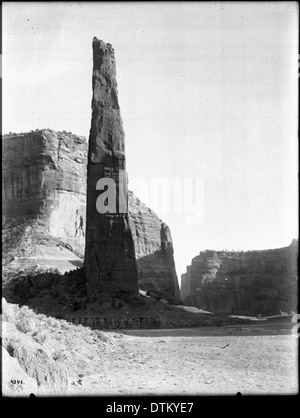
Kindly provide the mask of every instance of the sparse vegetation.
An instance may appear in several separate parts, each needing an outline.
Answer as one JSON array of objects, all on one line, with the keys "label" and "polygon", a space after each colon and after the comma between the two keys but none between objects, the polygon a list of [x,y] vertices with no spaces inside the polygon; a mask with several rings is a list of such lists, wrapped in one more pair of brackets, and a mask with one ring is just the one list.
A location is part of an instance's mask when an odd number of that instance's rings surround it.
[{"label": "sparse vegetation", "polygon": [[68,360],[70,356],[70,354],[65,350],[56,350],[52,355],[53,360],[58,361]]},{"label": "sparse vegetation", "polygon": [[112,341],[112,337],[109,336],[106,332],[98,330],[96,330],[94,331],[97,336],[98,337],[100,341],[107,343],[111,343]]},{"label": "sparse vegetation", "polygon": [[34,331],[36,327],[36,320],[33,311],[26,306],[23,306],[18,310],[16,315],[14,319],[14,324],[15,326],[20,332],[27,333]]},{"label": "sparse vegetation", "polygon": [[28,376],[35,379],[40,389],[47,393],[56,393],[66,388],[72,382],[77,381],[84,367],[87,373],[92,373],[97,366],[99,370],[103,370],[104,355],[119,350],[119,356],[126,357],[126,353],[122,353],[117,341],[114,337],[114,332],[95,331],[86,326],[69,323],[63,319],[59,319],[36,313],[28,307],[8,303],[2,298],[3,332],[2,344],[4,349],[8,352],[10,356],[15,358]]},{"label": "sparse vegetation", "polygon": [[31,335],[34,340],[35,341],[40,344],[42,345],[46,340],[47,339],[47,335],[46,332],[34,331]]}]

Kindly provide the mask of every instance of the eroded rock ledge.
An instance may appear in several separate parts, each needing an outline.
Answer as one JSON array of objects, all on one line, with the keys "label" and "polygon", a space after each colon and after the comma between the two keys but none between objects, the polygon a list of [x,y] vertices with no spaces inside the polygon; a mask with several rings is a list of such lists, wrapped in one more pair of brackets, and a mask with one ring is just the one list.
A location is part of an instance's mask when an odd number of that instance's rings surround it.
[{"label": "eroded rock ledge", "polygon": [[286,312],[297,311],[297,298],[298,274],[297,270],[298,252],[298,240],[293,240],[290,246],[283,248],[259,251],[234,252],[228,251],[204,251],[192,259],[191,265],[187,267],[186,273],[181,276],[181,297],[186,304],[205,309],[212,312],[263,315],[272,315]]}]

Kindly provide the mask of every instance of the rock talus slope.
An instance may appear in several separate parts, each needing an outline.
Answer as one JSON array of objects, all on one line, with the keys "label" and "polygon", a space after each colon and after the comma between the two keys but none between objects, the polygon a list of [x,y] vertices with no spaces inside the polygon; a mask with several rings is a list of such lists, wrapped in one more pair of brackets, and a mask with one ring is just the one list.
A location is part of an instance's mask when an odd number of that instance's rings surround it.
[{"label": "rock talus slope", "polygon": [[192,259],[192,265],[187,267],[187,271],[181,278],[181,296],[185,303],[214,312],[224,313],[259,314],[272,315],[297,310],[297,294],[298,280],[297,271],[298,249],[298,241],[294,239],[290,246],[282,248],[269,250],[240,252],[218,251],[204,251]]}]

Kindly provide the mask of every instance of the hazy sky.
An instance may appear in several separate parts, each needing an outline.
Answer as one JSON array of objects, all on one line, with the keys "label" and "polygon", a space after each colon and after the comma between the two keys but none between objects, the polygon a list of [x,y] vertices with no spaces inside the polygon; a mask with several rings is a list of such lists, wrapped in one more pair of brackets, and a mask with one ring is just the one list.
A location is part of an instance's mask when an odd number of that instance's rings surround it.
[{"label": "hazy sky", "polygon": [[[69,131],[88,137],[90,128],[92,85],[92,38],[96,36],[115,47],[119,100],[126,138],[127,170],[129,174],[129,187],[170,226],[173,238],[178,279],[193,258],[203,249],[261,249],[287,246],[298,234],[298,155],[297,151],[298,7],[297,2],[138,2],[50,3],[3,2],[3,132],[24,132],[40,128]],[[147,192],[153,179],[163,177],[170,181],[176,178],[183,184],[186,178],[196,186],[197,177],[203,186],[200,192],[203,212],[198,222],[188,223],[186,210],[176,214],[173,209],[165,212]],[[143,180],[149,187],[134,187],[134,178]]]}]

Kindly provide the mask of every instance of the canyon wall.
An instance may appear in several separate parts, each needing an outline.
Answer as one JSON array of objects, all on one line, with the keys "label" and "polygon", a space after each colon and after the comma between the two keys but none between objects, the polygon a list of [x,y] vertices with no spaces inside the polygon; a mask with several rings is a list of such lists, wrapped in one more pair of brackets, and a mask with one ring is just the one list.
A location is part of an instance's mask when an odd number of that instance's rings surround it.
[{"label": "canyon wall", "polygon": [[13,268],[22,270],[38,266],[42,269],[56,268],[60,271],[74,269],[82,264],[81,259],[85,242],[85,232],[84,228],[86,205],[86,167],[87,145],[86,139],[66,132],[56,132],[48,129],[25,133],[4,135],[2,142],[2,204],[3,228],[3,252],[4,260]]},{"label": "canyon wall", "polygon": [[288,312],[297,310],[297,300],[298,278],[297,274],[298,250],[298,241],[294,239],[290,246],[282,248],[269,250],[240,252],[220,251],[204,251],[192,259],[191,266],[188,266],[187,271],[182,277],[181,288],[181,297],[186,304],[205,309],[212,312],[225,313],[264,315],[280,314],[280,311]]},{"label": "canyon wall", "polygon": [[181,282],[180,295],[183,301],[185,301],[191,294],[191,266],[187,266],[186,271],[186,273],[182,274],[181,277]]},{"label": "canyon wall", "polygon": [[135,243],[135,249],[139,274],[139,284],[142,289],[147,290],[162,297],[167,299],[171,297],[179,299],[180,295],[178,282],[173,254],[173,247],[170,229],[165,223],[161,221],[155,213],[138,199],[133,193],[129,191],[129,221],[133,238]]},{"label": "canyon wall", "polygon": [[[38,268],[42,271],[57,270],[61,273],[82,266],[85,244],[87,160],[88,145],[86,138],[65,132],[56,132],[50,129],[44,129],[26,133],[3,135],[2,146],[2,205],[3,227],[3,269],[6,274]],[[139,276],[139,286],[144,290],[154,292],[164,298],[179,297],[179,290],[173,255],[173,248],[169,229],[154,212],[141,202],[133,193],[129,191],[129,218],[134,244]]]}]

